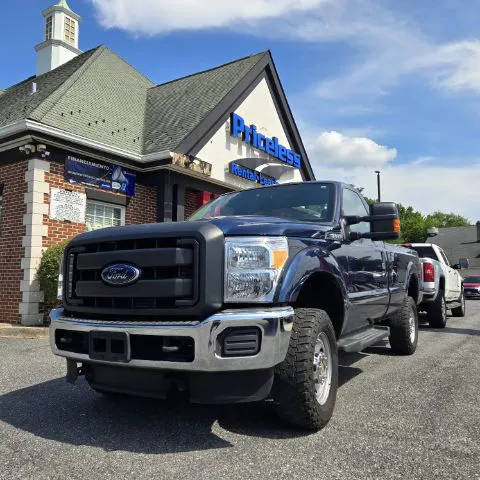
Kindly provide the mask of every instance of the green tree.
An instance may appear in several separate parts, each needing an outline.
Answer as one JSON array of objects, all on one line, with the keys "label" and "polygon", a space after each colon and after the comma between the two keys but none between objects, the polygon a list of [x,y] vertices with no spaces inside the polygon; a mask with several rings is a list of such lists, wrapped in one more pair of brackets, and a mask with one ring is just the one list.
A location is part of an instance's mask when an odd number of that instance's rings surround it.
[{"label": "green tree", "polygon": [[58,302],[57,299],[57,292],[59,272],[59,267],[66,244],[64,241],[63,243],[49,247],[43,252],[40,265],[36,275],[38,281],[41,289],[44,293],[44,302],[48,309],[55,307]]},{"label": "green tree", "polygon": [[444,213],[439,211],[435,211],[435,212],[425,217],[425,221],[428,226],[427,228],[434,227],[440,228],[453,227],[469,226],[470,225],[467,219],[463,216],[452,213]]},{"label": "green tree", "polygon": [[468,220],[464,217],[460,215],[452,213],[445,213],[438,211],[425,216],[420,212],[415,210],[410,206],[408,207],[398,204],[399,213],[401,225],[401,237],[400,242],[406,242],[411,243],[420,242],[424,242],[427,237],[427,229],[434,227],[440,228],[451,227],[456,227],[469,226]]},{"label": "green tree", "polygon": [[[453,213],[447,213],[436,211],[431,214],[425,216],[420,212],[415,210],[410,206],[404,206],[401,204],[397,204],[401,226],[401,238],[393,243],[421,243],[425,241],[427,237],[427,229],[434,227],[438,228],[455,227],[461,227],[470,225],[469,221],[463,216]],[[369,205],[376,203],[376,200],[363,196]],[[364,187],[356,187],[353,185],[361,194],[364,190]]]}]

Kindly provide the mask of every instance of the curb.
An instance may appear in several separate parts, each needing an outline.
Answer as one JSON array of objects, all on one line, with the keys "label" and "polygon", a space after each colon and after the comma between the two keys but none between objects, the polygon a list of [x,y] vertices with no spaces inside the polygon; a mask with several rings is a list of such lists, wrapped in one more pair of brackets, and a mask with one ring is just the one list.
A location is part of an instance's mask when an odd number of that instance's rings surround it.
[{"label": "curb", "polygon": [[32,327],[18,326],[7,324],[0,324],[0,338],[9,338],[32,339],[44,339],[48,338],[48,327]]}]

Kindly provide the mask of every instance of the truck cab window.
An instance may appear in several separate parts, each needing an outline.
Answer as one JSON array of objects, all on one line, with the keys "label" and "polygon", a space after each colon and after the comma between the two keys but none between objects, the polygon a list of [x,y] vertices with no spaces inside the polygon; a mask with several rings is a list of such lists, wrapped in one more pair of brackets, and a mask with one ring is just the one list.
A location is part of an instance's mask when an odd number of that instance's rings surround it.
[{"label": "truck cab window", "polygon": [[444,261],[447,266],[451,266],[450,262],[447,256],[446,255],[443,250],[440,250],[440,253]]},{"label": "truck cab window", "polygon": [[[370,215],[365,205],[359,195],[355,191],[345,188],[343,191],[343,203],[342,212],[344,216],[363,216]],[[354,232],[364,233],[370,232],[370,224],[367,222],[360,222],[362,223],[351,225],[350,230]]]}]

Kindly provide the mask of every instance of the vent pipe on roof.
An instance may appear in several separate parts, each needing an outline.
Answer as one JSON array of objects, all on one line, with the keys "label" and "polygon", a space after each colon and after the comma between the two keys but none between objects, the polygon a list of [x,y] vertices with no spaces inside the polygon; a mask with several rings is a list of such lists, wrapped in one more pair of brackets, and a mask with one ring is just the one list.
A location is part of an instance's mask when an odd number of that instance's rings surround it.
[{"label": "vent pipe on roof", "polygon": [[480,244],[480,221],[477,221],[476,225],[477,231],[477,242],[479,242]]},{"label": "vent pipe on roof", "polygon": [[37,84],[36,82],[32,82],[31,87],[31,93],[32,95],[36,93],[37,91]]}]

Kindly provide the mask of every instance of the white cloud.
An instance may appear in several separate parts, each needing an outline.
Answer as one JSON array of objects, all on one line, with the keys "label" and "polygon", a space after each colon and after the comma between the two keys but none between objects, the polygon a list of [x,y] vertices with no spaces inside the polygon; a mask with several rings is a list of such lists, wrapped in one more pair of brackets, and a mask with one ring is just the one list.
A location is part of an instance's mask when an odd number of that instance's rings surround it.
[{"label": "white cloud", "polygon": [[221,27],[261,37],[289,39],[311,43],[340,42],[350,47],[355,54],[354,60],[344,66],[344,73],[317,81],[315,92],[319,97],[339,101],[335,108],[356,107],[348,100],[383,95],[406,75],[420,75],[434,86],[451,91],[466,91],[480,93],[480,40],[466,40],[442,44],[434,41],[423,33],[421,22],[408,16],[409,9],[404,14],[386,9],[378,2],[371,0],[249,0],[246,5],[235,8],[230,2],[223,0],[210,0],[202,2],[195,0],[141,0],[132,5],[132,0],[90,0],[95,7],[100,23],[107,28],[119,28],[132,33],[149,36],[180,30],[198,30]]},{"label": "white cloud", "polygon": [[310,161],[317,179],[344,181],[365,189],[363,194],[376,199],[377,191],[375,169],[381,170],[382,200],[410,205],[425,214],[438,210],[460,214],[475,222],[480,219],[479,202],[472,201],[478,196],[478,178],[480,178],[480,160],[475,159],[461,166],[453,166],[442,164],[442,158],[430,156],[422,156],[410,162],[399,164],[393,161],[397,155],[397,149],[378,144],[368,137],[352,137],[336,131],[323,131],[315,136],[310,129],[307,136],[312,140],[307,142]]},{"label": "white cloud", "polygon": [[328,0],[297,0],[293,3],[289,0],[249,0],[245,5],[233,5],[231,1],[219,0],[209,0],[201,2],[197,0],[142,0],[132,5],[132,0],[91,0],[97,11],[101,24],[108,28],[120,28],[133,33],[152,35],[178,30],[196,30],[219,27],[238,27],[244,25],[244,21],[257,23],[263,19],[274,18],[300,11],[310,10]]},{"label": "white cloud", "polygon": [[336,131],[321,132],[309,145],[309,157],[315,159],[317,164],[324,165],[332,164],[347,167],[353,167],[358,166],[375,168],[384,166],[394,159],[397,155],[397,150],[378,144],[369,138],[363,137],[348,136]]},{"label": "white cloud", "polygon": [[[382,201],[392,201],[412,206],[425,214],[438,210],[445,212],[451,212],[463,215],[473,223],[480,219],[479,202],[474,200],[478,197],[478,178],[480,178],[480,160],[476,163],[462,167],[446,166],[437,166],[433,163],[412,163],[388,165],[381,169]],[[345,168],[332,166],[325,166],[318,162],[314,157],[310,157],[317,179],[331,179],[343,181],[365,188],[364,193],[368,197],[377,198],[376,176],[372,170],[364,167]]]},{"label": "white cloud", "polygon": [[363,97],[382,96],[401,81],[406,75],[417,75],[433,86],[451,92],[465,91],[480,94],[480,40],[473,39],[442,43],[429,38],[412,19],[398,12],[394,14],[371,0],[350,0],[346,2],[340,1],[325,8],[315,10],[315,14],[303,19],[302,28],[290,29],[284,33],[306,42],[315,42],[338,41],[350,46],[356,53],[354,62],[345,64],[344,73],[331,78],[322,79],[317,84],[315,92],[320,98],[341,101]]},{"label": "white cloud", "polygon": [[472,41],[464,41],[452,43],[442,46],[432,52],[432,56],[427,63],[433,64],[433,77],[439,86],[448,90],[457,91],[472,91],[478,93],[480,92],[480,40],[474,40]]}]

